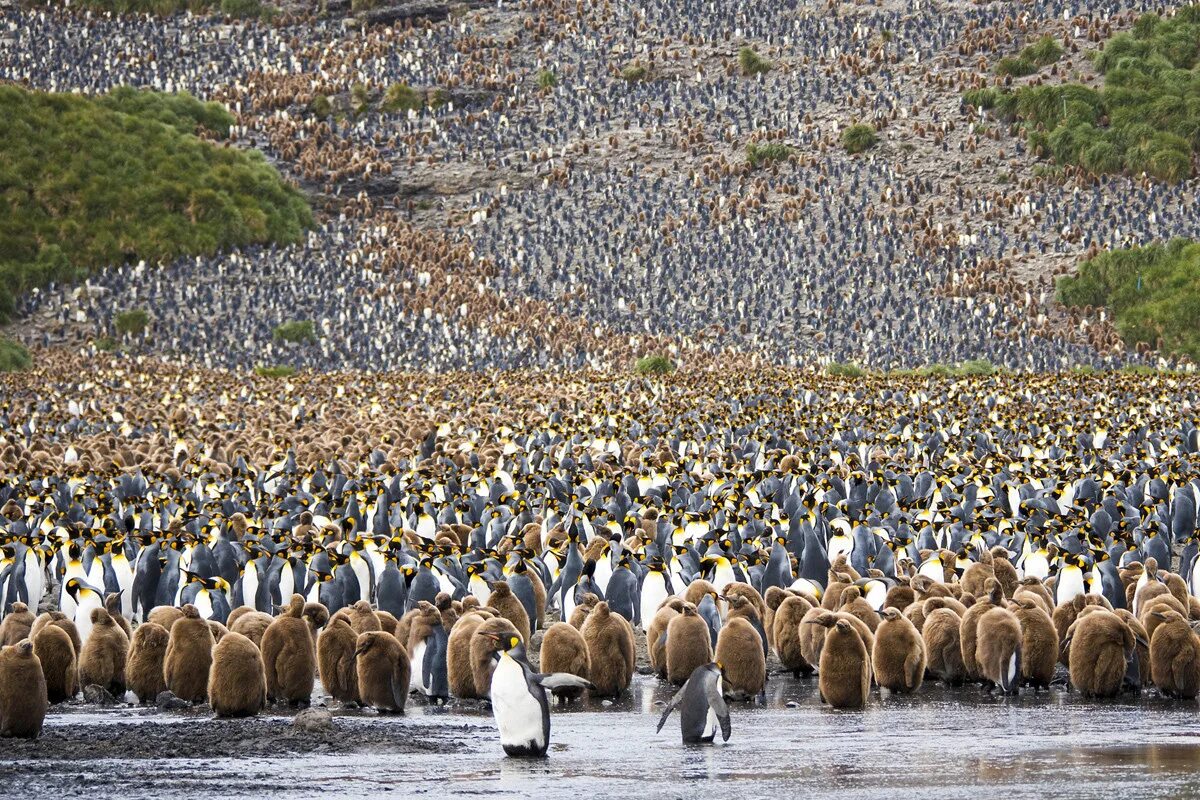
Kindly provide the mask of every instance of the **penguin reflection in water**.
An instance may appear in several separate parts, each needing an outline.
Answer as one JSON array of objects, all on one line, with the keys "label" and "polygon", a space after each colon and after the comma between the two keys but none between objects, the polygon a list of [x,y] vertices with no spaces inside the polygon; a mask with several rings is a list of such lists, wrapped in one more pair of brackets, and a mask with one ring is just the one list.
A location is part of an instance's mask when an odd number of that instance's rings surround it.
[{"label": "penguin reflection in water", "polygon": [[723,682],[723,668],[721,662],[711,662],[695,668],[683,686],[668,703],[659,721],[656,732],[660,732],[672,712],[678,706],[680,710],[682,740],[684,744],[712,743],[719,727],[723,741],[728,741],[731,734],[731,724],[728,706],[724,699]]},{"label": "penguin reflection in water", "polygon": [[493,657],[497,662],[491,678],[490,698],[503,749],[509,757],[540,757],[545,755],[549,744],[550,724],[549,705],[545,691],[569,687],[595,689],[589,681],[569,673],[557,673],[547,674],[534,672],[528,662],[522,640],[518,635],[489,635],[494,643]]}]

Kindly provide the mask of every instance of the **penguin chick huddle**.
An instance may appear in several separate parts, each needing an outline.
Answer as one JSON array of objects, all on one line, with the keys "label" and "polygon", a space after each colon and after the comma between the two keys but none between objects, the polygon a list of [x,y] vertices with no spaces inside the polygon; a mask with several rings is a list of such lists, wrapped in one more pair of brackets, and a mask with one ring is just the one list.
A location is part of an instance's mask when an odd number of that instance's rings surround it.
[{"label": "penguin chick huddle", "polygon": [[426,703],[488,700],[507,754],[539,755],[547,751],[552,702],[622,697],[641,668],[682,689],[664,711],[678,710],[685,742],[731,735],[730,703],[755,701],[773,680],[815,675],[819,696],[834,708],[862,708],[879,688],[913,694],[927,679],[1008,694],[1065,685],[1089,698],[1145,689],[1190,702],[1200,693],[1200,580],[1197,527],[1200,381],[1173,375],[834,378],[800,370],[750,370],[730,363],[651,380],[617,374],[301,375],[284,383],[144,361],[85,362],[63,356],[49,366],[0,378],[0,599],[0,733],[36,737],[50,703],[110,695],[208,705],[216,715],[235,717],[312,703],[318,679],[328,702],[400,715],[413,695]]}]

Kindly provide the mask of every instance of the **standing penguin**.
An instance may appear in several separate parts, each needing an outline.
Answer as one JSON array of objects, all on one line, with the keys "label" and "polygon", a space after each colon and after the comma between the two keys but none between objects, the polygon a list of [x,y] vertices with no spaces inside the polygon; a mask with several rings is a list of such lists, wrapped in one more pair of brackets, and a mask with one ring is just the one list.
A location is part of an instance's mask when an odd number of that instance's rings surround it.
[{"label": "standing penguin", "polygon": [[531,631],[530,620],[523,604],[512,591],[507,581],[499,580],[492,583],[492,590],[488,605],[501,616],[509,620],[522,636],[523,641],[528,641]]},{"label": "standing penguin", "polygon": [[31,631],[35,618],[25,603],[17,602],[12,604],[10,613],[0,623],[0,647],[16,644],[23,639],[30,637]]},{"label": "standing penguin", "polygon": [[126,679],[128,687],[143,705],[154,702],[158,695],[167,689],[163,673],[163,666],[170,636],[168,631],[160,625],[150,622],[144,622],[135,630],[131,641],[126,671]]},{"label": "standing penguin", "polygon": [[103,607],[103,596],[100,590],[78,578],[72,578],[66,582],[65,591],[73,600],[75,605],[73,620],[81,642],[85,644],[92,627],[91,616],[92,610]]},{"label": "standing penguin", "polygon": [[358,636],[343,613],[333,617],[325,628],[319,635],[317,643],[317,657],[320,679],[325,690],[333,699],[343,703],[358,703],[358,697],[355,655]]},{"label": "standing penguin", "polygon": [[78,689],[78,674],[76,652],[70,636],[65,629],[57,625],[48,624],[33,632],[32,639],[35,655],[39,658],[47,692],[48,702],[56,704],[74,697]]},{"label": "standing penguin", "polygon": [[919,689],[923,681],[926,665],[925,645],[921,635],[911,621],[893,606],[883,609],[883,619],[875,633],[876,638],[872,658],[877,684],[895,693],[910,693]]},{"label": "standing penguin", "polygon": [[999,686],[1005,695],[1014,695],[1019,692],[1020,676],[1022,631],[1017,617],[1005,607],[993,607],[979,618],[976,654],[981,676],[988,682],[989,691],[995,686]]},{"label": "standing penguin", "polygon": [[468,648],[471,671],[475,686],[475,698],[487,698],[490,690],[492,674],[496,663],[493,657],[495,640],[499,636],[519,635],[511,623],[502,617],[493,617],[479,624],[471,637]]},{"label": "standing penguin", "polygon": [[183,616],[171,627],[169,642],[164,661],[164,679],[168,690],[183,700],[194,703],[204,702],[207,697],[207,686],[213,649],[215,641],[211,628],[194,605],[188,604],[182,608]]},{"label": "standing penguin", "polygon": [[667,679],[672,683],[679,685],[685,683],[695,669],[714,660],[708,626],[698,614],[695,605],[685,602],[679,614],[668,623],[666,633],[666,669]]},{"label": "standing penguin", "polygon": [[217,717],[246,717],[255,715],[266,706],[266,690],[264,666],[259,649],[250,639],[240,634],[229,632],[222,636],[213,649],[211,666],[208,683],[208,701]]},{"label": "standing penguin", "polygon": [[372,707],[381,712],[403,714],[411,681],[410,674],[410,662],[407,652],[395,637],[382,631],[371,631],[359,635],[356,644],[355,656],[358,691],[363,705]]},{"label": "standing penguin", "polygon": [[828,628],[822,648],[818,668],[820,697],[823,701],[837,709],[860,709],[865,707],[871,680],[870,656],[863,639],[849,619],[827,614],[804,624],[818,624]]},{"label": "standing penguin", "polygon": [[[583,679],[588,679],[590,672],[590,660],[586,642],[581,633],[568,623],[559,622],[546,629],[539,654],[541,668],[550,673],[564,672],[573,674]],[[551,691],[558,699],[571,700],[581,697],[582,689],[576,686],[563,686]]]},{"label": "standing penguin", "polygon": [[501,746],[509,757],[540,757],[545,755],[549,744],[550,730],[550,716],[546,690],[569,686],[591,689],[597,688],[588,681],[568,673],[541,674],[534,673],[527,660],[521,639],[517,635],[501,636],[492,635],[495,666],[491,679],[490,694],[494,716],[499,730]]},{"label": "standing penguin", "polygon": [[731,723],[728,707],[723,696],[723,677],[720,663],[707,663],[696,668],[666,706],[655,731],[660,732],[674,708],[680,708],[682,742],[686,744],[710,743],[714,740],[717,729],[721,729],[722,741],[728,741],[731,735]]},{"label": "standing penguin", "polygon": [[589,677],[595,691],[598,695],[616,697],[629,686],[636,666],[633,634],[631,624],[621,616],[611,612],[606,602],[601,601],[589,616],[583,626],[581,633],[586,644],[589,658]]},{"label": "standing penguin", "polygon": [[262,653],[266,673],[267,691],[269,700],[286,702],[292,705],[307,704],[311,697],[316,666],[313,630],[304,616],[305,603],[303,596],[294,593],[287,607],[263,634]]},{"label": "standing penguin", "polygon": [[0,737],[10,737],[36,739],[40,735],[48,704],[47,686],[40,661],[30,640],[26,639],[17,644],[0,648]]},{"label": "standing penguin", "polygon": [[412,620],[406,648],[410,658],[410,675],[411,689],[435,700],[444,700],[449,698],[449,687],[447,673],[448,635],[442,623],[442,616],[436,606],[426,601],[421,601]]},{"label": "standing penguin", "polygon": [[764,691],[766,682],[766,661],[763,649],[763,640],[750,621],[743,617],[731,617],[721,629],[715,650],[717,663],[722,664],[727,693],[732,699],[749,700],[758,696]]},{"label": "standing penguin", "polygon": [[104,688],[118,699],[126,692],[126,672],[129,642],[125,632],[105,609],[97,608],[92,611],[92,633],[84,644],[79,659],[80,684],[84,686],[95,684]]},{"label": "standing penguin", "polygon": [[638,619],[643,628],[647,628],[663,602],[674,593],[674,589],[671,578],[667,571],[666,566],[660,557],[654,557],[647,565],[647,570],[642,579],[640,591]]}]

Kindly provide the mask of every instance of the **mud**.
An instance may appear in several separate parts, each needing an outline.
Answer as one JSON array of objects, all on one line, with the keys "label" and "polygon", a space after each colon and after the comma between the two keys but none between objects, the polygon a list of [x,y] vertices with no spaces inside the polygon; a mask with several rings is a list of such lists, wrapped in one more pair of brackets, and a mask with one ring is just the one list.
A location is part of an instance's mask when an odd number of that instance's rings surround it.
[{"label": "mud", "polygon": [[75,706],[53,710],[39,742],[0,741],[0,796],[175,797],[201,796],[307,798],[320,791],[351,797],[385,794],[396,797],[612,797],[661,798],[705,796],[874,798],[902,793],[911,798],[1056,796],[1133,798],[1200,795],[1200,721],[1197,704],[1167,700],[1150,693],[1109,702],[1087,701],[1062,689],[1006,699],[983,696],[977,689],[949,690],[929,684],[911,698],[874,693],[867,711],[839,713],[821,705],[812,681],[773,675],[764,703],[733,705],[733,736],[727,744],[684,746],[674,716],[658,735],[654,728],[672,689],[653,678],[638,675],[631,693],[617,703],[588,702],[552,711],[552,747],[547,759],[526,761],[503,758],[487,704],[423,705],[414,698],[405,717],[382,717],[370,711],[332,707],[335,730],[308,734],[293,728],[290,713],[277,710],[250,720],[213,720],[204,706],[178,713],[127,707],[100,710]]}]

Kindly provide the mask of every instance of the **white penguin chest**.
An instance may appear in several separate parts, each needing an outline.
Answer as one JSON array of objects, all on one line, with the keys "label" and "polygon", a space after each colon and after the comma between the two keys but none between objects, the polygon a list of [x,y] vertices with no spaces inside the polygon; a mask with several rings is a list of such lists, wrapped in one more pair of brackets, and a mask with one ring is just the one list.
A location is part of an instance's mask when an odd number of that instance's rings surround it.
[{"label": "white penguin chest", "polygon": [[541,706],[530,692],[521,666],[512,658],[503,655],[493,672],[490,693],[494,714],[500,734],[501,743],[507,745],[523,745],[532,742],[539,746],[544,743],[544,736]]}]

